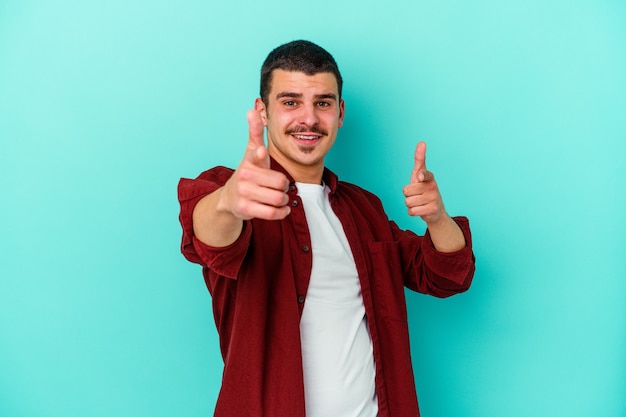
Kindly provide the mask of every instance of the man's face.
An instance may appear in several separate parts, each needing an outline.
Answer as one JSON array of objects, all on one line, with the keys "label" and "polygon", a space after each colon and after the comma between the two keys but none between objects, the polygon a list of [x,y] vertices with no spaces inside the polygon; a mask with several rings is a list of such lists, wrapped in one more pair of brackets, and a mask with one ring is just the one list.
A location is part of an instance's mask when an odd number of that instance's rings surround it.
[{"label": "man's face", "polygon": [[342,125],[344,116],[344,103],[339,97],[337,81],[333,73],[325,72],[309,76],[304,73],[279,70],[274,70],[272,74],[271,87],[267,100],[267,105],[258,98],[254,107],[260,111],[267,130],[269,154],[291,174],[296,181],[309,182],[316,182],[320,180],[324,165],[324,158],[335,141],[338,129]]}]

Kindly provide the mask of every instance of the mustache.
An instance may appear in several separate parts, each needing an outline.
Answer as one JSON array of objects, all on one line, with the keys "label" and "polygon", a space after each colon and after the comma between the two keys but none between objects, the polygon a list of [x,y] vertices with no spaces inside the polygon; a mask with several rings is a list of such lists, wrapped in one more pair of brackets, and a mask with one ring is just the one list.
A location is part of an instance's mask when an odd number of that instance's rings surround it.
[{"label": "mustache", "polygon": [[299,125],[290,129],[286,130],[286,134],[296,134],[306,132],[319,134],[325,136],[327,135],[327,132],[323,129],[322,129],[317,125],[308,126],[306,125]]}]

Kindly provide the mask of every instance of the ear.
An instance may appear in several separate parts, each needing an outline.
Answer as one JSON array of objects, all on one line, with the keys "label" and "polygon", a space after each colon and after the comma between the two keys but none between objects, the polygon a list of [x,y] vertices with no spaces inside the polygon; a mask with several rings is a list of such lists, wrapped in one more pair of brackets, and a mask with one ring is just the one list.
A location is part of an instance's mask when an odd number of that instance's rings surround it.
[{"label": "ear", "polygon": [[254,108],[256,111],[260,113],[264,126],[267,126],[267,115],[265,103],[263,102],[261,98],[257,98],[255,101]]},{"label": "ear", "polygon": [[343,99],[341,99],[339,103],[339,118],[338,127],[342,127],[344,119],[345,113],[345,103]]}]

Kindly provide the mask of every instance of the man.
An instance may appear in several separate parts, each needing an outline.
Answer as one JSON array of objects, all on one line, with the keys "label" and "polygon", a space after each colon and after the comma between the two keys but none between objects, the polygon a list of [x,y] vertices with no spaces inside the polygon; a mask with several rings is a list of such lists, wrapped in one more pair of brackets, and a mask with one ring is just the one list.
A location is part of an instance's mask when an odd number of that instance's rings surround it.
[{"label": "man", "polygon": [[[410,216],[420,216],[429,227],[424,237],[402,230],[388,220],[378,197],[354,185],[342,182],[324,165],[324,158],[332,146],[344,119],[345,105],[341,96],[342,78],[331,54],[309,41],[294,41],[274,49],[265,60],[261,73],[261,95],[248,115],[249,135],[246,153],[236,171],[221,166],[202,173],[196,180],[182,179],[179,185],[180,218],[183,229],[182,250],[187,259],[202,265],[205,281],[213,299],[213,308],[224,364],[222,385],[215,411],[215,416],[324,417],[391,417],[419,415],[410,354],[404,287],[443,298],[467,290],[473,277],[474,261],[467,218],[451,218],[445,211],[433,174],[425,168],[425,143],[417,144],[411,182],[402,189]],[[267,132],[267,148],[264,142],[264,128]]]}]

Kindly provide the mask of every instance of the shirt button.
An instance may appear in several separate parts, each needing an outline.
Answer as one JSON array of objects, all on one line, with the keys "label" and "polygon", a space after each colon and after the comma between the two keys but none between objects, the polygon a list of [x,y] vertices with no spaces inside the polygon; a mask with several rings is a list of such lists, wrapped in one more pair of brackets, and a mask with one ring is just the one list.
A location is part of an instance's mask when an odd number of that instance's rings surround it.
[{"label": "shirt button", "polygon": [[298,206],[298,202],[297,200],[293,200],[292,202],[292,206],[294,207]]},{"label": "shirt button", "polygon": [[304,245],[302,248],[303,251],[305,252],[309,252],[310,250],[309,246]]},{"label": "shirt button", "polygon": [[296,185],[290,184],[289,189],[291,191],[295,191],[296,187],[294,186]]},{"label": "shirt button", "polygon": [[303,303],[305,301],[305,297],[301,295],[299,296],[298,297],[298,301],[299,303]]}]

